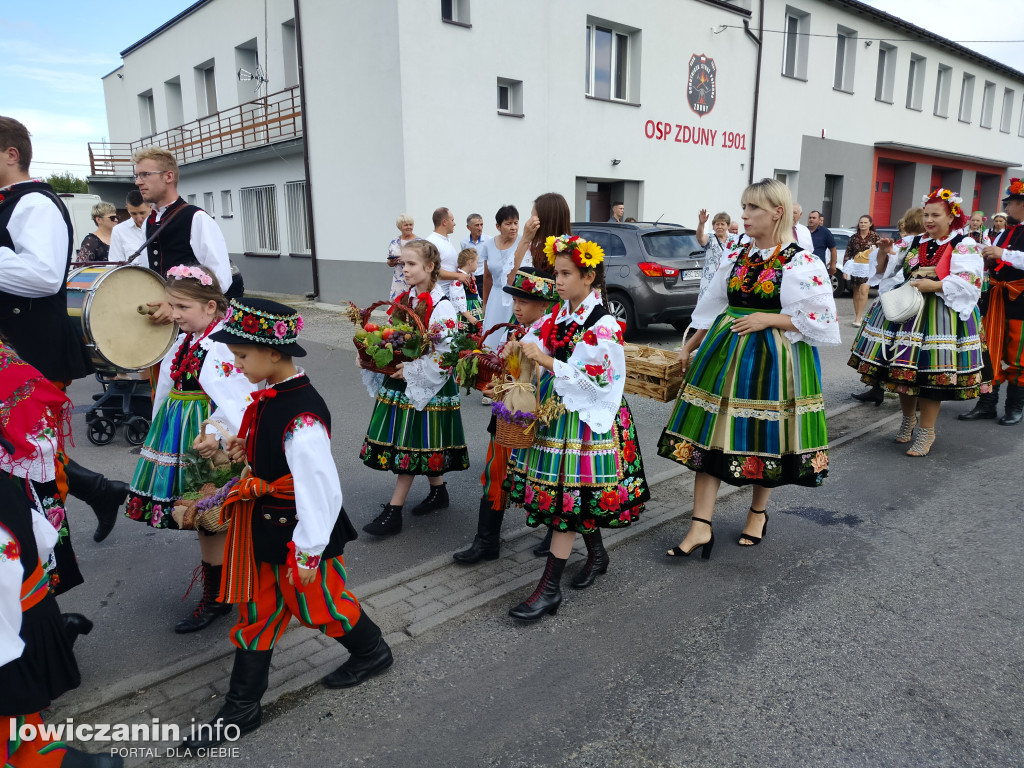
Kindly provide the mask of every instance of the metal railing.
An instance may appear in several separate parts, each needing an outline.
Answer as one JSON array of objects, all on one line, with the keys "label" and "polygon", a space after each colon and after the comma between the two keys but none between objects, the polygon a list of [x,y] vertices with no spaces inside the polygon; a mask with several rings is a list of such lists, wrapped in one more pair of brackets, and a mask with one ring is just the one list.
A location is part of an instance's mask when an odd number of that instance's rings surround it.
[{"label": "metal railing", "polygon": [[135,173],[131,155],[138,149],[149,146],[160,146],[173,153],[180,165],[303,136],[302,112],[299,88],[296,86],[132,142],[90,142],[88,146],[92,176],[129,176]]}]

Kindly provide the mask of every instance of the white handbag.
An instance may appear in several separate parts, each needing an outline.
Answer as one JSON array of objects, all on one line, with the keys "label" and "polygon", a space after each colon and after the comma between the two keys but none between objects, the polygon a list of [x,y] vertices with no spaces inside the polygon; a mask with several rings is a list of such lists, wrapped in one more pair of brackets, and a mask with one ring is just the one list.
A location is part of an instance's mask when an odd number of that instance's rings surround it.
[{"label": "white handbag", "polygon": [[897,288],[881,294],[879,298],[884,315],[889,322],[902,323],[915,317],[923,310],[925,300],[923,294],[911,282],[907,281]]}]

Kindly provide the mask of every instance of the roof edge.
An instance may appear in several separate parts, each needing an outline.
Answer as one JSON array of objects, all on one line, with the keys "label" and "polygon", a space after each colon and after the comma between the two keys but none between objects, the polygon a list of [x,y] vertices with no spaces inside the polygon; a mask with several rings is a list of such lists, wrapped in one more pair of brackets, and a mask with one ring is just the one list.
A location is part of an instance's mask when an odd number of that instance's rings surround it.
[{"label": "roof edge", "polygon": [[202,7],[213,1],[211,0],[199,0],[174,17],[119,53],[122,58],[143,45],[161,34],[168,29],[195,12]]},{"label": "roof edge", "polygon": [[1022,166],[1019,162],[994,159],[950,151],[918,146],[896,141],[881,141],[874,144],[876,148],[907,152],[960,161],[1006,169]]}]

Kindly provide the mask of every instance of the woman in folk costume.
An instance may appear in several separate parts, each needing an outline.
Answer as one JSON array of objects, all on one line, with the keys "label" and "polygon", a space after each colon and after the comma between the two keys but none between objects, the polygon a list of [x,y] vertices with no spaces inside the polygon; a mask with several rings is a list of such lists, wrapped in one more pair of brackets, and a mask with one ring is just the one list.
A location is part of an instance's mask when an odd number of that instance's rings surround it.
[{"label": "woman in folk costume", "polygon": [[879,242],[876,272],[870,279],[882,295],[910,281],[924,296],[924,305],[918,316],[900,323],[887,320],[880,301],[872,309],[854,341],[849,365],[862,374],[861,381],[899,393],[903,419],[894,441],[904,444],[914,441],[906,455],[917,457],[927,456],[935,439],[935,426],[942,400],[977,399],[983,381],[983,350],[980,334],[981,320],[978,308],[984,270],[980,245],[960,231],[967,222],[958,194],[941,188],[924,197],[924,234],[897,242],[895,255],[889,254],[894,242],[885,238]]},{"label": "woman in folk costume", "polygon": [[[511,617],[529,622],[558,611],[562,598],[560,580],[577,533],[582,534],[587,547],[588,559],[571,583],[574,588],[585,588],[608,569],[609,559],[603,545],[600,528],[623,528],[637,519],[650,495],[632,416],[623,396],[626,369],[621,330],[603,303],[604,281],[603,252],[598,245],[570,235],[550,236],[543,247],[561,303],[522,338],[520,353],[542,369],[539,387],[542,413],[552,417],[545,424],[538,420],[533,446],[513,451],[508,468],[509,501],[525,506],[528,526],[544,525],[553,531],[546,567],[537,588],[528,598],[508,611]],[[518,345],[508,344],[502,354],[509,355]]]},{"label": "woman in folk costume", "polygon": [[[397,372],[390,376],[363,370],[363,381],[376,403],[360,454],[364,464],[373,469],[393,472],[398,476],[391,499],[376,518],[362,529],[374,536],[394,535],[402,530],[402,511],[415,475],[427,475],[431,487],[428,496],[410,511],[416,517],[449,507],[449,498],[443,475],[448,472],[468,469],[469,461],[462,423],[458,390],[450,369],[441,365],[440,356],[449,350],[451,339],[458,327],[457,313],[452,303],[436,285],[441,267],[440,254],[430,241],[418,240],[407,245],[401,250],[405,277],[410,289],[396,300],[420,318],[433,345],[433,352],[410,362],[399,364]],[[395,310],[392,320],[405,320],[403,311]]]},{"label": "woman in folk costume", "polygon": [[[228,305],[215,276],[203,266],[175,266],[167,272],[167,298],[175,320],[182,332],[163,360],[154,399],[153,420],[132,480],[126,516],[155,528],[180,528],[171,513],[176,501],[188,490],[184,454],[194,447],[204,459],[213,456],[220,444],[215,427],[209,424],[201,435],[200,425],[207,420],[217,423],[229,435],[236,435],[250,394],[256,388],[234,368],[234,358],[227,346],[210,338],[222,325]],[[198,529],[201,563],[194,578],[203,577],[203,595],[194,610],[175,625],[175,633],[186,633],[202,629],[231,608],[217,601],[226,534]]]},{"label": "woman in folk costume", "polygon": [[683,541],[666,555],[680,559],[702,546],[702,558],[709,559],[714,543],[711,519],[720,482],[753,486],[752,501],[739,545],[758,545],[767,532],[767,504],[773,488],[785,484],[818,487],[828,472],[827,440],[819,358],[814,345],[839,343],[840,338],[829,276],[821,260],[792,241],[792,200],[785,184],[766,178],[746,188],[742,197],[744,229],[751,240],[727,254],[691,317],[696,333],[682,345],[681,357],[686,377],[676,407],[659,441],[659,454],[695,471],[693,521]]}]

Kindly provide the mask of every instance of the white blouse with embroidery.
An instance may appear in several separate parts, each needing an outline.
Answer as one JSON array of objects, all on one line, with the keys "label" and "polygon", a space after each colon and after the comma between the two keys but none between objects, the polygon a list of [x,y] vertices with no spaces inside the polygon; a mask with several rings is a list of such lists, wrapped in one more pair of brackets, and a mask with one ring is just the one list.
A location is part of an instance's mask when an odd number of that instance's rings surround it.
[{"label": "white blouse with embroidery", "polygon": [[[251,393],[263,387],[252,384],[234,365],[234,356],[225,344],[211,340],[210,335],[219,331],[223,325],[219,323],[211,333],[199,342],[201,347],[206,350],[199,376],[200,387],[211,401],[210,420],[219,423],[229,435],[237,435]],[[168,396],[174,383],[170,373],[172,363],[187,335],[182,332],[161,363],[158,382],[153,404],[153,419]],[[218,434],[215,427],[207,425],[206,434]]]},{"label": "white blouse with embroidery", "polygon": [[[406,382],[406,396],[412,404],[415,410],[422,411],[444,385],[452,374],[451,368],[442,366],[440,359],[443,354],[449,351],[452,338],[458,330],[458,314],[452,302],[446,299],[443,291],[436,286],[431,292],[433,308],[427,323],[427,333],[433,344],[432,353],[403,364],[403,375]],[[371,397],[377,397],[384,380],[384,375],[362,369],[362,379]],[[419,304],[418,297],[413,297],[413,308]]]},{"label": "white blouse with embroidery", "polygon": [[[620,329],[613,315],[605,314],[589,330],[577,332],[580,337],[566,363],[555,359],[553,372],[543,375],[554,375],[554,388],[568,411],[577,412],[582,420],[595,432],[604,433],[612,428],[615,416],[621,404],[625,383],[626,364]],[[573,313],[567,301],[562,302],[554,316],[557,324],[562,325],[574,322],[583,325],[593,309],[601,304],[600,292],[593,291]],[[535,343],[547,354],[554,355],[541,337],[541,329],[552,315],[548,315],[534,326],[522,339],[522,344]]]},{"label": "white blouse with embroidery", "polygon": [[[973,238],[966,237],[953,248],[950,260],[950,274],[941,280],[943,289],[935,294],[951,309],[957,312],[961,319],[966,321],[972,314],[979,300],[984,272],[984,261],[981,255],[981,247]],[[905,283],[903,267],[905,259],[910,258],[912,267],[917,256],[912,250],[913,237],[907,237],[895,243],[896,253],[890,256],[883,274],[873,273],[869,279],[869,285],[877,285],[880,293],[884,293]],[[924,248],[931,239],[920,235],[919,248]],[[955,237],[957,233],[952,233],[938,242],[942,245]]]},{"label": "white blouse with embroidery", "polygon": [[[814,345],[833,345],[841,342],[836,309],[830,277],[823,262],[810,251],[798,251],[784,266],[779,291],[781,314],[788,315],[796,329],[783,332],[792,344],[801,341]],[[728,306],[728,282],[737,259],[744,249],[740,248],[729,253],[724,257],[705,294],[701,296],[692,314],[691,327],[698,329],[709,329]],[[773,248],[760,250],[761,255],[770,255]]]},{"label": "white blouse with embroidery", "polygon": [[11,534],[4,526],[0,525],[0,667],[20,657],[24,649],[24,643],[20,636],[20,630],[22,619],[20,596],[22,586],[23,572],[18,544]]}]

